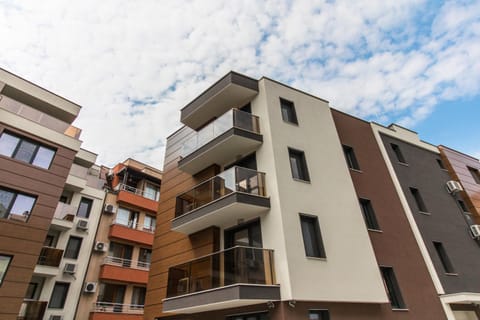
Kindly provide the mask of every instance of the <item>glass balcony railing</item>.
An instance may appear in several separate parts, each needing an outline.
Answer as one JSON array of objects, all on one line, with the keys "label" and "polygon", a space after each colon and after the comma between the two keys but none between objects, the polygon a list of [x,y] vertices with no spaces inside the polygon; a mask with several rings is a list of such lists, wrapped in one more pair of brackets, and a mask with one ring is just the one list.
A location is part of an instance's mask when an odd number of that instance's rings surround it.
[{"label": "glass balcony railing", "polygon": [[57,205],[54,216],[54,218],[61,220],[64,220],[73,221],[77,211],[77,207],[72,205],[60,202]]},{"label": "glass balcony railing", "polygon": [[250,169],[235,166],[201,183],[188,191],[176,197],[176,211],[175,216],[178,217],[193,210],[234,192],[241,192],[266,197],[265,180],[265,173],[260,172]]},{"label": "glass balcony railing", "polygon": [[169,268],[167,294],[167,298],[178,296],[195,292],[224,287],[229,285],[240,284],[275,285],[275,279],[273,255],[273,250],[258,248],[237,246],[193,260],[189,262]]},{"label": "glass balcony railing", "polygon": [[50,247],[43,247],[41,250],[39,258],[37,264],[46,266],[57,267],[59,266],[63,255],[63,250]]},{"label": "glass balcony railing", "polygon": [[43,320],[44,314],[47,307],[48,302],[46,301],[42,301],[27,299],[25,299],[22,304],[18,315],[17,320]]},{"label": "glass balcony railing", "polygon": [[249,113],[236,109],[232,109],[227,112],[200,130],[192,137],[185,142],[182,149],[181,156],[185,157],[227,131],[232,128],[238,128],[258,134],[260,133],[259,126],[259,121],[258,117]]}]

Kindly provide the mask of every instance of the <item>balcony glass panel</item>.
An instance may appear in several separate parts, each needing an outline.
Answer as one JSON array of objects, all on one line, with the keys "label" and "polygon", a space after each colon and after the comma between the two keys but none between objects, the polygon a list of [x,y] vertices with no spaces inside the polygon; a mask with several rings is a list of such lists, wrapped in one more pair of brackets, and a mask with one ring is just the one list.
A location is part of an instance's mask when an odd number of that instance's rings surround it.
[{"label": "balcony glass panel", "polygon": [[40,265],[50,266],[54,267],[58,267],[60,264],[63,254],[63,250],[49,247],[43,247],[40,253],[39,258],[37,264]]},{"label": "balcony glass panel", "polygon": [[41,301],[33,300],[27,299],[29,300],[24,300],[21,306],[17,319],[26,320],[43,320],[44,315],[47,305],[47,301]]},{"label": "balcony glass panel", "polygon": [[235,284],[246,284],[275,285],[275,280],[273,266],[273,250],[258,248],[238,246],[222,251],[169,268],[167,298],[206,290],[213,289]]},{"label": "balcony glass panel", "polygon": [[193,136],[184,143],[181,154],[182,158],[187,156],[220,135],[232,128],[238,128],[255,133],[259,134],[259,124],[258,117],[249,113],[236,109],[232,109],[227,112],[200,130]]},{"label": "balcony glass panel", "polygon": [[254,170],[235,166],[205,181],[177,197],[176,210],[176,218],[193,210],[234,192],[241,192],[266,197],[265,182],[265,174]]}]

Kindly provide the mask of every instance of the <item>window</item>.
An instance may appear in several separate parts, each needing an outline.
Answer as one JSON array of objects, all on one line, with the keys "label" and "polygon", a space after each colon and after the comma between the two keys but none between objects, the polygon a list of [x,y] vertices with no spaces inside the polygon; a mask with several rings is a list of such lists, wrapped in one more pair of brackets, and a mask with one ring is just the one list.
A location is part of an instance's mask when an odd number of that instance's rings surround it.
[{"label": "window", "polygon": [[354,152],[353,148],[345,145],[343,145],[343,149],[347,164],[350,169],[360,170],[360,168]]},{"label": "window", "polygon": [[145,215],[144,222],[143,230],[153,231],[155,230],[156,222],[156,218],[148,215]]},{"label": "window", "polygon": [[78,257],[82,242],[82,238],[78,237],[70,236],[64,254],[64,258],[77,259]]},{"label": "window", "polygon": [[283,121],[295,124],[298,124],[294,103],[290,101],[280,98],[281,112]]},{"label": "window", "polygon": [[367,199],[360,198],[359,200],[362,211],[366,225],[368,229],[376,230],[380,230],[378,223],[376,219],[375,213],[371,204],[371,201]]},{"label": "window", "polygon": [[0,287],[2,284],[4,279],[11,261],[13,257],[12,256],[4,255],[0,255]]},{"label": "window", "polygon": [[394,144],[391,144],[391,146],[395,154],[398,161],[399,162],[405,164],[407,163],[398,145]]},{"label": "window", "polygon": [[424,212],[424,213],[428,212],[422,197],[418,189],[411,187],[410,186],[410,190],[412,195],[413,196],[416,203],[417,207],[420,212]]},{"label": "window", "polygon": [[61,309],[64,307],[69,288],[69,283],[60,282],[56,282],[48,305],[48,308]]},{"label": "window", "polygon": [[308,257],[326,258],[326,256],[322,240],[321,235],[318,219],[316,216],[312,216],[300,214],[301,226],[302,233],[306,255]]},{"label": "window", "polygon": [[160,188],[157,186],[146,182],[144,192],[144,197],[155,201],[159,201],[160,192]]},{"label": "window", "polygon": [[35,203],[36,197],[28,195],[11,190],[4,189],[0,188],[0,218],[2,218],[22,221],[25,222],[29,217]]},{"label": "window", "polygon": [[467,167],[472,176],[474,180],[477,184],[480,184],[480,174],[479,170],[475,168]]},{"label": "window", "polygon": [[49,168],[55,154],[55,150],[48,148],[30,140],[5,132],[3,132],[0,137],[0,154],[9,157],[26,162],[45,169]]},{"label": "window", "polygon": [[439,158],[436,159],[438,165],[442,170],[446,170],[445,165],[444,167],[443,161]]},{"label": "window", "polygon": [[455,271],[447,254],[442,243],[440,242],[436,242],[434,241],[433,243],[436,251],[441,261],[443,267],[446,273],[451,273],[449,274],[455,273]]},{"label": "window", "polygon": [[138,261],[137,266],[143,268],[149,268],[151,260],[151,255],[152,251],[151,249],[141,248],[140,247]]},{"label": "window", "polygon": [[406,307],[403,300],[398,283],[397,281],[392,267],[380,267],[381,272],[383,279],[385,288],[390,301],[392,307],[398,309],[405,309]]},{"label": "window", "polygon": [[125,208],[119,207],[117,211],[117,215],[116,218],[115,223],[118,224],[126,226],[130,228],[136,229],[138,221],[139,213]]},{"label": "window", "polygon": [[230,320],[266,320],[270,317],[268,317],[268,312],[263,312],[261,313],[252,313],[240,315],[238,315],[229,316],[225,319]]},{"label": "window", "polygon": [[288,148],[289,154],[290,164],[293,178],[305,181],[310,181],[308,170],[306,162],[305,155],[303,151],[296,150],[294,149]]},{"label": "window", "polygon": [[77,213],[77,216],[80,217],[85,218],[89,218],[89,217],[93,202],[93,200],[86,198],[82,197],[81,199]]},{"label": "window", "polygon": [[457,200],[458,203],[461,209],[464,213],[469,212],[469,211],[464,201],[463,201],[459,199],[460,200]]},{"label": "window", "polygon": [[309,320],[330,320],[329,310],[309,310]]},{"label": "window", "polygon": [[138,307],[143,307],[145,303],[146,288],[144,287],[140,287],[134,286],[133,289],[131,301],[131,304],[133,308]]}]

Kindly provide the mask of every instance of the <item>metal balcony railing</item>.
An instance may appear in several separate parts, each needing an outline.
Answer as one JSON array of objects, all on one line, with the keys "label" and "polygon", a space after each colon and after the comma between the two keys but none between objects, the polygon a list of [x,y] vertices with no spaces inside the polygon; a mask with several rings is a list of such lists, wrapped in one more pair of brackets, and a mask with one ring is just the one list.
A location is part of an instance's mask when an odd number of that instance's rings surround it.
[{"label": "metal balcony railing", "polygon": [[223,287],[228,285],[241,284],[274,285],[275,281],[273,254],[273,250],[258,248],[237,246],[196,259],[173,267],[169,268],[167,293],[167,298],[212,289]]},{"label": "metal balcony railing", "polygon": [[200,207],[208,204],[218,199],[235,192],[241,192],[266,197],[265,178],[265,173],[260,172],[250,169],[235,166],[205,181],[176,197],[176,209],[175,216],[178,217]]},{"label": "metal balcony railing", "polygon": [[117,219],[115,220],[114,220],[113,224],[119,225],[135,230],[137,230],[152,233],[156,232],[155,231],[155,226],[144,225],[131,220],[121,219]]},{"label": "metal balcony railing", "polygon": [[151,200],[158,201],[159,201],[159,193],[148,190],[143,190],[124,184],[120,184],[120,185],[119,189],[131,193],[138,195]]},{"label": "metal balcony railing", "polygon": [[185,157],[197,150],[215,138],[232,128],[238,128],[259,134],[260,133],[259,126],[259,117],[237,109],[232,109],[227,112],[200,130],[193,136],[184,143],[180,156]]},{"label": "metal balcony railing", "polygon": [[41,250],[37,264],[46,266],[57,267],[59,266],[63,255],[64,250],[50,247],[43,247]]},{"label": "metal balcony railing", "polygon": [[104,264],[117,266],[130,268],[148,271],[150,267],[150,263],[145,261],[133,260],[115,257],[111,256],[106,256],[108,257],[105,257],[103,262]]},{"label": "metal balcony railing", "polygon": [[75,216],[77,211],[77,207],[65,203],[59,202],[57,205],[54,216],[54,218],[61,220],[64,220],[73,221],[74,217]]},{"label": "metal balcony railing", "polygon": [[93,312],[113,312],[118,313],[139,314],[143,314],[144,310],[144,305],[126,304],[115,303],[109,302],[98,301],[93,304]]}]

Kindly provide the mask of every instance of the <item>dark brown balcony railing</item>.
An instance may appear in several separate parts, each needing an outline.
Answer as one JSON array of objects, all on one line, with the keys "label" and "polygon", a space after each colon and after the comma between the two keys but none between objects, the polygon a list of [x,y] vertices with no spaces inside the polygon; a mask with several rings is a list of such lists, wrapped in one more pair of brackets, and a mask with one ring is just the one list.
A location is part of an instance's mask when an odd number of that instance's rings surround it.
[{"label": "dark brown balcony railing", "polygon": [[64,250],[54,248],[50,247],[43,247],[40,253],[40,255],[37,264],[40,265],[48,266],[57,267],[59,266],[63,255]]},{"label": "dark brown balcony railing", "polygon": [[30,300],[28,299],[24,300],[21,306],[20,311],[18,315],[17,320],[43,320],[44,315],[47,305],[47,301]]},{"label": "dark brown balcony railing", "polygon": [[273,250],[258,248],[237,246],[193,260],[189,262],[169,268],[168,280],[167,297],[168,298],[201,291],[218,288],[235,284],[275,285],[275,280],[273,254]]},{"label": "dark brown balcony railing", "polygon": [[205,181],[186,192],[179,195],[176,199],[176,209],[175,216],[178,217],[200,207],[234,192],[241,192],[266,197],[265,180],[265,173],[260,172],[250,169],[235,166]]}]

